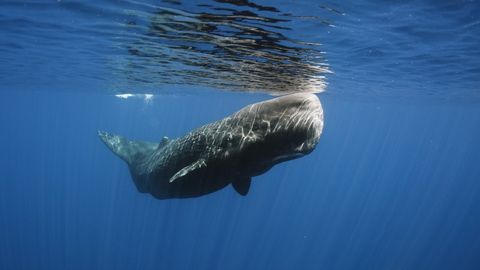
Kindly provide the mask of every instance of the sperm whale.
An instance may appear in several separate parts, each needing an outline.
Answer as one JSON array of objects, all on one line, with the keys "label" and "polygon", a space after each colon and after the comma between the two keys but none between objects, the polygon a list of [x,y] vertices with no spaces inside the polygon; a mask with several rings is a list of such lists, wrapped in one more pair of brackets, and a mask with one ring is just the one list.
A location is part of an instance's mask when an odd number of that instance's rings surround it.
[{"label": "sperm whale", "polygon": [[229,116],[191,131],[182,137],[171,139],[164,137],[158,143],[129,140],[123,137],[99,131],[98,135],[110,150],[126,162],[136,187],[140,192],[149,193],[159,199],[182,198],[196,197],[211,193],[230,185],[241,195],[247,195],[253,177],[264,173],[278,163],[298,158],[310,153],[315,149],[323,129],[323,109],[317,96],[309,93],[298,93],[275,98],[247,106]]}]

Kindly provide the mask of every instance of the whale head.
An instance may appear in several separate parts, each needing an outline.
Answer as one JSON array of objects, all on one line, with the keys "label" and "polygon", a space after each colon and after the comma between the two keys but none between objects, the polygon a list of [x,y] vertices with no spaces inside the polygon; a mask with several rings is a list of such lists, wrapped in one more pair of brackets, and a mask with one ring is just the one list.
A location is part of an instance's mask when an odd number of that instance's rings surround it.
[{"label": "whale head", "polygon": [[247,143],[242,144],[243,164],[250,163],[250,166],[255,167],[253,174],[255,175],[263,173],[274,165],[281,162],[301,157],[313,151],[318,143],[323,129],[323,110],[320,101],[316,95],[308,93],[298,93],[280,97],[251,105],[244,108],[236,115],[243,120],[243,129],[244,139]]}]

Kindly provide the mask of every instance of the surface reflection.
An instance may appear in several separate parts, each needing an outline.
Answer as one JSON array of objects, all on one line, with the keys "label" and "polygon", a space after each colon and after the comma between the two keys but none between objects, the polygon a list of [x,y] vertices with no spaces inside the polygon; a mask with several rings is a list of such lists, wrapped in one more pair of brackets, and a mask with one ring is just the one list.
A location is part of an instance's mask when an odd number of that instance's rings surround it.
[{"label": "surface reflection", "polygon": [[[217,0],[186,7],[181,1],[164,1],[169,7],[156,7],[155,13],[150,17],[146,31],[126,45],[128,51],[127,64],[122,70],[129,80],[154,85],[177,84],[198,85],[234,91],[267,92],[273,94],[279,94],[297,92],[321,92],[326,88],[325,75],[330,72],[318,44],[311,42],[291,38],[288,36],[298,30],[293,27],[298,16],[282,13],[277,7],[260,5],[251,1],[237,0]],[[313,17],[324,25],[329,26],[318,18]]]}]

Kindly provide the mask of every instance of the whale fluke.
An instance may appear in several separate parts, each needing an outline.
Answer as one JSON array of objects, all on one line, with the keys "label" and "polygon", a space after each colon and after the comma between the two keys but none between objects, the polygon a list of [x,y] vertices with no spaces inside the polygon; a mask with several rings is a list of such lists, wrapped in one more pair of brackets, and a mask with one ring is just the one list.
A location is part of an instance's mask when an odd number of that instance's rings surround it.
[{"label": "whale fluke", "polygon": [[[159,148],[159,144],[150,142],[140,141],[131,141],[121,136],[113,135],[103,131],[98,131],[98,135],[108,148],[119,157],[130,165],[140,158],[149,155]],[[161,144],[165,145],[168,139],[163,138]]]}]

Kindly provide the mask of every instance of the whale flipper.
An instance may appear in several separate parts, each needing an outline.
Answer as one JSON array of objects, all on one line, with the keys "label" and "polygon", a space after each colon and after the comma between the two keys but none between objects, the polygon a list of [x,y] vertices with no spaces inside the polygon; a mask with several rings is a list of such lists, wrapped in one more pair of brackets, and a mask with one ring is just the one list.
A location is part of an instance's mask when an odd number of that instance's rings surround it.
[{"label": "whale flipper", "polygon": [[235,181],[232,182],[232,185],[234,188],[240,195],[245,196],[248,194],[251,183],[251,178],[247,178],[245,179],[239,179]]},{"label": "whale flipper", "polygon": [[195,162],[183,168],[172,176],[169,180],[170,184],[171,183],[177,179],[182,177],[194,171],[207,166],[205,159],[200,159]]}]

